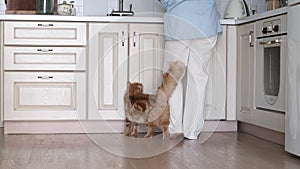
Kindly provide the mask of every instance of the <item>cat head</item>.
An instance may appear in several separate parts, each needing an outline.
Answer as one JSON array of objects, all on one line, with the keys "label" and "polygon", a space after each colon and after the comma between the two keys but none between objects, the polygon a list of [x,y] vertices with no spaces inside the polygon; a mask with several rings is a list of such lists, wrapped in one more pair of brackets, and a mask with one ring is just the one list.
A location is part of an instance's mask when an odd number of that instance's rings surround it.
[{"label": "cat head", "polygon": [[131,96],[138,95],[138,94],[142,94],[143,92],[143,87],[142,83],[135,82],[133,83],[128,82],[127,85],[127,91],[130,97]]}]

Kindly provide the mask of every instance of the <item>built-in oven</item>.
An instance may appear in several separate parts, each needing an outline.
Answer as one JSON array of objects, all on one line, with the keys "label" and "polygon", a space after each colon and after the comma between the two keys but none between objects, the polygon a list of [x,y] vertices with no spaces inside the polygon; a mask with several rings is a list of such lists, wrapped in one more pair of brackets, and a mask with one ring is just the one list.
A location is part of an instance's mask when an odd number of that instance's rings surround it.
[{"label": "built-in oven", "polygon": [[285,64],[287,56],[287,42],[286,15],[282,15],[280,16],[274,17],[262,20],[256,22],[256,58],[255,91],[255,103],[256,109],[266,110],[267,111],[269,110],[275,112],[285,112],[285,85],[286,71]]}]

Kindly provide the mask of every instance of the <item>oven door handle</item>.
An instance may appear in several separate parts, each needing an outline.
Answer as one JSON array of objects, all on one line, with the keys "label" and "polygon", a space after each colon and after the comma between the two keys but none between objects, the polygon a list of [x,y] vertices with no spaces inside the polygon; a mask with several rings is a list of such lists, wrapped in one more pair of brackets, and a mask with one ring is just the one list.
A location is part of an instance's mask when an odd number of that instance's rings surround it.
[{"label": "oven door handle", "polygon": [[264,41],[260,41],[259,44],[262,45],[267,45],[276,44],[280,44],[281,43],[281,39],[274,39],[276,40]]}]

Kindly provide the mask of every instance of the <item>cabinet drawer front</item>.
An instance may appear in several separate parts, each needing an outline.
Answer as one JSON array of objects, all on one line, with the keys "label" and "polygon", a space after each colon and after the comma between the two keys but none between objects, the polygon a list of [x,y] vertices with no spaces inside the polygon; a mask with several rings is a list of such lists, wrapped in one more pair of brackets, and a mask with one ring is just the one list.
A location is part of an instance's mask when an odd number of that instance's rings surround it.
[{"label": "cabinet drawer front", "polygon": [[4,23],[5,36],[4,41],[5,45],[86,45],[86,24],[84,23],[50,22],[8,22],[10,21]]},{"label": "cabinet drawer front", "polygon": [[86,70],[86,49],[83,47],[59,47],[61,48],[53,47],[4,47],[4,69],[7,70]]},{"label": "cabinet drawer front", "polygon": [[35,73],[27,72],[5,72],[4,78],[6,82],[4,86],[5,91],[4,96],[5,103],[4,104],[4,119],[7,120],[71,120],[84,119],[85,117],[86,106],[85,85],[85,73],[73,73],[33,72]]}]

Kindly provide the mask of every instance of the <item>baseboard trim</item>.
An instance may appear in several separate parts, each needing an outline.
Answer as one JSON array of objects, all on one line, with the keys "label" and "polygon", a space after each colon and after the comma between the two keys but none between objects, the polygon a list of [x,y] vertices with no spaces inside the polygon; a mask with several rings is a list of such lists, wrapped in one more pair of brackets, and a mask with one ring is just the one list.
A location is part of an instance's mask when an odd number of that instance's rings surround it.
[{"label": "baseboard trim", "polygon": [[268,141],[281,145],[284,145],[285,143],[285,134],[281,132],[276,131],[258,126],[251,124],[243,122],[238,122],[238,131],[241,132],[255,136]]},{"label": "baseboard trim", "polygon": [[[4,134],[54,134],[75,133],[122,133],[124,130],[124,121],[120,120],[113,120],[115,121],[109,120],[111,121],[4,121]],[[204,127],[202,131],[205,132],[237,132],[237,121],[206,121]],[[147,130],[143,125],[140,129],[140,132],[146,132]]]},{"label": "baseboard trim", "polygon": [[202,132],[236,132],[237,130],[237,121],[205,121],[205,124],[203,129]]},{"label": "baseboard trim", "polygon": [[119,133],[123,131],[124,131],[124,121],[25,121],[27,122],[19,121],[5,121],[4,124],[4,134],[53,134],[76,133]]}]

